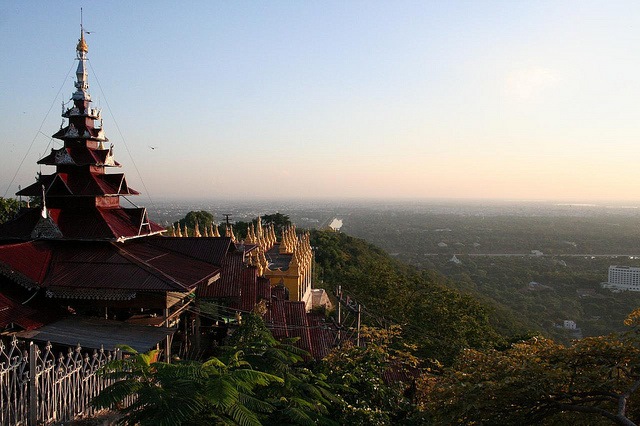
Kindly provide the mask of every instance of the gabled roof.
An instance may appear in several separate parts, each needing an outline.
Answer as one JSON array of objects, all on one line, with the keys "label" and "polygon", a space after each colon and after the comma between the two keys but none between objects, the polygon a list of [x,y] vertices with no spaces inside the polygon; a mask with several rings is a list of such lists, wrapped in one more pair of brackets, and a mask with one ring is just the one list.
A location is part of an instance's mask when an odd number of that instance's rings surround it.
[{"label": "gabled roof", "polygon": [[140,291],[165,292],[191,292],[200,284],[215,278],[220,272],[220,266],[174,251],[165,249],[153,243],[152,237],[123,243],[84,241],[68,241],[52,240],[0,245],[0,273],[11,278],[15,276],[27,277],[36,286],[49,289],[49,296],[88,298],[123,299],[127,295]]},{"label": "gabled roof", "polygon": [[43,313],[31,308],[23,305],[18,302],[11,299],[0,293],[0,328],[3,329],[12,324],[14,324],[26,330],[33,330],[45,324],[42,320]]},{"label": "gabled roof", "polygon": [[16,272],[20,274],[35,284],[43,282],[47,272],[48,267],[52,257],[52,252],[46,243],[36,241],[5,245],[0,245],[0,266],[4,266],[4,268],[0,267],[0,272],[5,271],[4,275],[11,279]]}]

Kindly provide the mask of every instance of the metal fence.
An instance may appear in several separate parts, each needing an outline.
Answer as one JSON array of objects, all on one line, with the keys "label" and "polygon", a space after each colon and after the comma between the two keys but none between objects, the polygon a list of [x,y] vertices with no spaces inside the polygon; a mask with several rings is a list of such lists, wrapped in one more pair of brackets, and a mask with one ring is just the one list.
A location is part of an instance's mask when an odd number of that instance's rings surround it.
[{"label": "metal fence", "polygon": [[114,379],[106,379],[96,374],[97,370],[111,360],[122,356],[121,351],[110,352],[102,350],[94,350],[92,354],[83,353],[81,347],[69,348],[66,354],[61,353],[56,357],[50,343],[42,349],[37,345],[18,340],[14,337],[10,342],[0,341],[0,425],[18,425],[33,426],[68,421],[81,416],[91,416],[96,412],[89,402],[103,389],[112,383]]}]

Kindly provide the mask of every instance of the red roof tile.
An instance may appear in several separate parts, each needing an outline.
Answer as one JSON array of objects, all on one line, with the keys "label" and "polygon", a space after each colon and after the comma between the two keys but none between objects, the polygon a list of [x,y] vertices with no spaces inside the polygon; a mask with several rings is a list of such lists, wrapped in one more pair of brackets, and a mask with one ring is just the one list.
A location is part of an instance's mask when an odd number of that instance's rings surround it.
[{"label": "red roof tile", "polygon": [[49,245],[43,242],[27,242],[0,246],[0,262],[7,266],[10,270],[19,272],[35,283],[40,284],[44,281],[52,255],[51,249]]},{"label": "red roof tile", "polygon": [[221,266],[228,252],[232,250],[231,241],[229,237],[159,237],[160,236],[145,240],[165,249],[171,250],[206,262]]},{"label": "red roof tile", "polygon": [[265,321],[274,336],[279,339],[291,337],[297,337],[300,339],[296,342],[296,346],[309,352],[314,359],[321,359],[327,356],[334,346],[335,326],[325,321],[324,315],[309,313],[306,312],[306,306],[304,302],[281,300],[272,300],[269,305],[269,309],[265,317]]},{"label": "red roof tile", "polygon": [[[110,208],[92,207],[80,209],[68,209],[48,208],[49,215],[61,231],[64,239],[91,240],[110,240],[123,239],[156,234],[164,231],[163,227],[153,222],[146,225],[141,225],[146,214],[146,208]],[[0,225],[0,238],[13,238],[31,240],[31,233],[42,216],[39,208],[24,210],[18,217],[13,220]]]},{"label": "red roof tile", "polygon": [[310,329],[311,346],[312,350],[311,352],[314,359],[322,359],[328,355],[335,346],[335,339],[337,330],[334,324],[326,321],[325,315],[321,313],[308,313],[307,317]]},{"label": "red roof tile", "polygon": [[2,294],[0,294],[0,328],[6,328],[9,324],[14,324],[26,330],[32,330],[42,326],[46,323],[41,320],[42,315],[39,311],[23,305],[9,298]]},{"label": "red roof tile", "polygon": [[[0,246],[0,260],[6,269],[20,273],[37,283],[42,287],[56,289],[59,293],[60,289],[93,289],[127,291],[172,291],[185,292],[193,290],[198,284],[207,282],[219,274],[220,268],[214,264],[158,247],[148,238],[121,243],[103,242],[46,240]],[[4,275],[12,276],[5,271]]]},{"label": "red roof tile", "polygon": [[205,288],[200,287],[197,293],[199,297],[208,298],[231,298],[238,299],[235,304],[240,305],[241,290],[243,285],[243,272],[246,268],[243,262],[243,252],[233,252],[226,255],[222,263],[221,270],[221,278]]}]

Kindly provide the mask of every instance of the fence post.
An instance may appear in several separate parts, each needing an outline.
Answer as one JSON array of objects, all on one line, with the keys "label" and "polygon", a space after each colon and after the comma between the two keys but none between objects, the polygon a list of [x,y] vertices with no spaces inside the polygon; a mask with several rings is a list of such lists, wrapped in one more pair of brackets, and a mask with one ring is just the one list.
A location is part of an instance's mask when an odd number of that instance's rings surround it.
[{"label": "fence post", "polygon": [[29,426],[36,426],[37,424],[38,411],[36,379],[36,354],[37,346],[31,341],[29,345],[29,395],[28,418],[28,422]]}]

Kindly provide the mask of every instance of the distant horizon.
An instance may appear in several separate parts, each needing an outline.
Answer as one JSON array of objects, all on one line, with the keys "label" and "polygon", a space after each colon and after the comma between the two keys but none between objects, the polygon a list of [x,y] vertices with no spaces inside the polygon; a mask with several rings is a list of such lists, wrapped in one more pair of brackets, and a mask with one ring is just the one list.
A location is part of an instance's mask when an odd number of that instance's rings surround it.
[{"label": "distant horizon", "polygon": [[640,199],[621,200],[609,199],[574,200],[570,199],[528,199],[506,198],[438,198],[434,197],[416,198],[346,197],[287,197],[241,197],[217,196],[195,197],[163,196],[159,197],[152,197],[152,202],[239,202],[248,203],[279,202],[352,202],[375,203],[443,203],[466,204],[480,204],[484,203],[495,204],[534,204],[539,203],[560,206],[605,206],[610,205],[622,208],[627,207],[640,207]]}]

